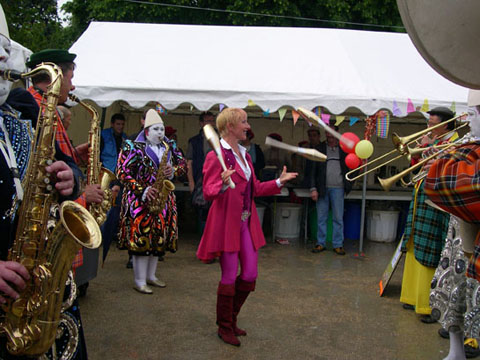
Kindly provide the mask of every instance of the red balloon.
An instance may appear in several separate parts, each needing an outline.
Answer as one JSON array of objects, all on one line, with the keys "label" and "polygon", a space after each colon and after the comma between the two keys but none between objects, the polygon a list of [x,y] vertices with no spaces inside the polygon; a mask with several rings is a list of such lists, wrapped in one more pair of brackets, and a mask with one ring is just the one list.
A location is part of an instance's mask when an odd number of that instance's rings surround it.
[{"label": "red balloon", "polygon": [[[343,134],[342,135],[340,141],[340,146],[343,151],[347,153],[355,153],[355,147],[356,145],[360,140],[358,136],[351,132],[347,132]],[[348,146],[344,139],[347,139],[353,142],[353,146]]]},{"label": "red balloon", "polygon": [[349,153],[345,158],[345,163],[349,169],[355,169],[360,166],[361,162],[360,158],[354,153]]}]

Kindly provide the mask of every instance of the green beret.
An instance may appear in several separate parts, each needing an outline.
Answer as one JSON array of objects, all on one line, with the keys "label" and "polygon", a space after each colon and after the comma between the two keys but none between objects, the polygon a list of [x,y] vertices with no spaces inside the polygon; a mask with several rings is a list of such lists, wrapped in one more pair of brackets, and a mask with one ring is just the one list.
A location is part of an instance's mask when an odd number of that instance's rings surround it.
[{"label": "green beret", "polygon": [[29,68],[33,68],[39,64],[43,62],[51,62],[57,64],[62,63],[73,62],[76,57],[76,54],[69,53],[67,50],[59,49],[46,49],[35,53],[31,55],[29,59],[26,64]]}]

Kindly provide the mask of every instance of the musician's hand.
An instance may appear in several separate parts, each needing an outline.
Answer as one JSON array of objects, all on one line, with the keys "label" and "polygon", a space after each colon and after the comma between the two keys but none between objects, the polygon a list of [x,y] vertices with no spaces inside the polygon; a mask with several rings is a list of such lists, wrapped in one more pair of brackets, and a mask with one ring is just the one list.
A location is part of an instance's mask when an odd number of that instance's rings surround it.
[{"label": "musician's hand", "polygon": [[298,176],[298,173],[288,172],[287,171],[287,167],[285,166],[283,166],[283,170],[281,174],[279,179],[281,184],[283,185],[287,182],[294,179]]},{"label": "musician's hand", "polygon": [[86,185],[85,188],[86,202],[89,203],[100,203],[103,201],[104,197],[104,193],[99,184],[94,184],[90,185]]},{"label": "musician's hand", "polygon": [[230,168],[229,170],[226,170],[221,173],[222,182],[226,185],[229,185],[230,181],[231,174],[232,175],[235,171],[235,170]]},{"label": "musician's hand", "polygon": [[120,186],[118,185],[114,185],[111,189],[112,195],[112,199],[116,199],[116,197],[117,197],[120,190]]},{"label": "musician's hand", "polygon": [[148,187],[146,191],[146,198],[147,202],[151,202],[157,197],[158,191],[156,188],[152,187]]},{"label": "musician's hand", "polygon": [[317,190],[312,190],[311,193],[311,199],[316,202],[318,199],[318,195],[319,195]]},{"label": "musician's hand", "polygon": [[420,145],[426,147],[424,146],[428,146],[434,143],[437,137],[436,135],[435,135],[431,137],[428,135],[424,135],[421,140],[421,141]]},{"label": "musician's hand", "polygon": [[63,161],[57,161],[50,165],[46,167],[46,172],[55,174],[56,178],[56,182],[55,187],[59,192],[59,193],[64,196],[72,195],[75,182],[74,181],[74,177],[72,169]]},{"label": "musician's hand", "polygon": [[24,266],[19,263],[12,261],[0,261],[0,293],[3,295],[0,295],[0,303],[5,303],[6,301],[5,296],[15,299],[18,298],[19,295],[16,290],[24,290],[26,285],[25,281],[30,279],[29,273]]},{"label": "musician's hand", "polygon": [[75,149],[77,153],[82,160],[83,161],[87,162],[88,160],[88,152],[89,144],[87,143],[83,143],[85,144],[81,144],[75,147]]},{"label": "musician's hand", "polygon": [[173,169],[172,165],[168,164],[167,163],[164,167],[164,174],[167,179],[170,179],[172,177],[173,173]]}]

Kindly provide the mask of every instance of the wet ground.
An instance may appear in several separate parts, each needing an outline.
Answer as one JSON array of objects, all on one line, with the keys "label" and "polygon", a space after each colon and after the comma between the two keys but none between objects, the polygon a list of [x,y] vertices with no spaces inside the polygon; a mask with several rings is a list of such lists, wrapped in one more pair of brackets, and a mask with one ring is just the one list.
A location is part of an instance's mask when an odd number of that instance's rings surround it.
[{"label": "wet ground", "polygon": [[216,290],[220,275],[218,262],[207,266],[194,258],[199,236],[192,234],[182,234],[177,254],[167,254],[165,261],[159,263],[157,275],[168,283],[165,289],[154,288],[154,295],[142,295],[133,290],[133,271],[126,268],[127,253],[112,248],[105,265],[91,283],[80,303],[90,359],[308,359],[441,359],[448,354],[448,341],[437,336],[438,324],[425,325],[412,311],[403,310],[399,301],[403,259],[383,297],[378,296],[378,281],[393,253],[396,244],[365,242],[366,259],[358,260],[353,255],[358,249],[358,242],[346,242],[347,256],[340,256],[328,251],[318,254],[311,253],[311,244],[278,245],[271,242],[260,251],[257,289],[248,299],[239,317],[239,325],[248,331],[248,337],[241,337],[242,345],[238,348],[223,343],[216,335],[215,316]]}]

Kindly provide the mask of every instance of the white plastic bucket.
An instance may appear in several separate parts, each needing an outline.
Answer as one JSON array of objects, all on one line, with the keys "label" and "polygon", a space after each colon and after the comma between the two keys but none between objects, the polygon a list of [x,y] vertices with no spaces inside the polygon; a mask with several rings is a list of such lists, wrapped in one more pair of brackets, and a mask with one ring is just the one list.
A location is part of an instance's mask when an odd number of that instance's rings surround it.
[{"label": "white plastic bucket", "polygon": [[300,220],[302,205],[298,204],[283,203],[279,203],[276,207],[275,222],[275,234],[277,238],[294,239],[298,239],[300,235]]},{"label": "white plastic bucket", "polygon": [[399,213],[399,211],[390,211],[368,210],[367,213],[367,238],[370,240],[380,242],[391,242],[395,240],[397,236],[397,228]]},{"label": "white plastic bucket", "polygon": [[260,223],[261,226],[263,226],[263,220],[266,207],[265,205],[256,205],[256,208],[258,216]]}]

